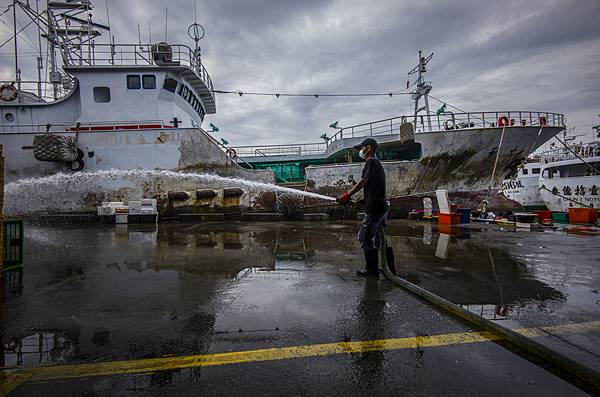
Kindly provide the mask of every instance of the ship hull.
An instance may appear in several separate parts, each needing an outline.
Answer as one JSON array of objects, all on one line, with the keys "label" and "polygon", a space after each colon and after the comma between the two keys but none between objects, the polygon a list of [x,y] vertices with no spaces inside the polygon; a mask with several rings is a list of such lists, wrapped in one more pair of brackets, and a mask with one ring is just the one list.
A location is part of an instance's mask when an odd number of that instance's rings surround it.
[{"label": "ship hull", "polygon": [[[416,140],[421,143],[423,154],[420,160],[410,161],[382,161],[386,176],[387,194],[396,205],[395,210],[402,215],[420,202],[416,209],[422,206],[421,198],[439,189],[446,189],[453,196],[472,206],[477,205],[476,201],[497,195],[503,181],[517,166],[532,151],[561,131],[562,127],[544,127],[540,133],[539,127],[507,127],[501,144],[502,128],[492,128],[470,129],[416,134]],[[360,180],[363,163],[310,166],[306,168],[307,186],[312,190],[320,194],[338,195],[349,189],[356,181]]]},{"label": "ship hull", "polygon": [[521,177],[514,179],[508,179],[502,182],[502,189],[503,193],[508,199],[513,200],[521,204],[526,211],[541,210],[547,209],[545,203],[540,195],[538,183],[538,175],[527,177]]},{"label": "ship hull", "polygon": [[570,208],[600,208],[600,176],[586,176],[567,178],[559,178],[540,181],[540,187],[544,187],[539,191],[549,210],[565,212]]},{"label": "ship hull", "polygon": [[[238,187],[237,181],[253,181],[263,183],[274,183],[274,174],[268,170],[246,170],[237,165],[218,147],[209,135],[200,129],[186,128],[127,131],[66,132],[59,135],[76,137],[78,146],[83,152],[84,169],[80,171],[71,171],[65,163],[41,161],[35,159],[32,148],[34,136],[39,134],[22,132],[0,133],[0,143],[3,147],[6,187],[5,209],[9,214],[83,212],[94,212],[101,201],[125,201],[156,197],[168,211],[178,206],[187,207],[200,206],[207,208],[218,206],[236,205],[250,206],[258,198],[246,191],[233,201],[223,196],[223,188]],[[196,192],[203,189],[214,189],[217,195],[210,200],[197,200]],[[181,199],[169,200],[169,192],[176,192]],[[227,180],[211,178],[211,174],[228,178]],[[176,173],[160,173],[160,170],[178,171]],[[205,175],[205,178],[198,178],[193,175]],[[187,177],[180,177],[179,173],[186,173]],[[61,177],[53,179],[57,175]]]}]

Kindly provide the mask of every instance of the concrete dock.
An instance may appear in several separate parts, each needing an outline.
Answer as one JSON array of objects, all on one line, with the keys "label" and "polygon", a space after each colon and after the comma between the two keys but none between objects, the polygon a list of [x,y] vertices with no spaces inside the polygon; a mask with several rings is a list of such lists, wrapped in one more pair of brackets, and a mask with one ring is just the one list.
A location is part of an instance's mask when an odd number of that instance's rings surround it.
[{"label": "concrete dock", "polygon": [[[358,222],[264,222],[178,223],[151,225],[26,226],[24,266],[3,271],[0,310],[0,395],[20,396],[145,395],[562,395],[574,396],[598,393],[511,349],[490,335],[417,298],[384,278],[362,278],[354,274],[364,263],[356,237]],[[440,231],[437,225],[411,221],[390,221],[386,231],[395,253],[398,272],[405,279],[474,312],[515,329],[588,366],[600,368],[600,237],[569,235],[561,231],[523,232],[482,224]]]}]

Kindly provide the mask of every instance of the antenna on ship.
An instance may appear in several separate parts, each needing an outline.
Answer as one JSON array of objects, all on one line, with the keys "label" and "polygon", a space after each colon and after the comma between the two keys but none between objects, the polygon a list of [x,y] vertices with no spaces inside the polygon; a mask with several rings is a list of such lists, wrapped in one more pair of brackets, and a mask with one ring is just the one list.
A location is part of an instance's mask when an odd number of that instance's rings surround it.
[{"label": "antenna on ship", "polygon": [[[433,56],[433,52],[427,57],[422,57],[422,51],[419,51],[419,64],[407,73],[409,76],[419,73],[415,83],[416,87],[411,96],[415,103],[414,106],[414,122],[415,131],[417,128],[417,118],[419,111],[426,110],[428,126],[428,129],[431,130],[431,120],[428,99],[428,95],[432,88],[431,83],[424,80],[424,73],[426,73],[426,66]],[[424,107],[419,108],[419,100],[423,96],[425,105]]]},{"label": "antenna on ship", "polygon": [[203,38],[205,34],[205,30],[202,25],[197,23],[197,2],[194,0],[194,23],[188,27],[188,34],[191,39],[194,40],[195,44],[194,54],[194,58],[198,65],[202,64],[201,63],[201,49],[199,45],[199,41]]}]

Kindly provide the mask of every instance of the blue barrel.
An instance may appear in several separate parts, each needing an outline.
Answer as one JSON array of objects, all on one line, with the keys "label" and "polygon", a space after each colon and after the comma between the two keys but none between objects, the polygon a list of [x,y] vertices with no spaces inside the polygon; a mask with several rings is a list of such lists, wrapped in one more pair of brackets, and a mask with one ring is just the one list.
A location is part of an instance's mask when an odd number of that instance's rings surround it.
[{"label": "blue barrel", "polygon": [[470,223],[471,211],[473,211],[469,208],[458,208],[458,210],[457,210],[460,215],[461,219],[461,224],[466,224]]}]

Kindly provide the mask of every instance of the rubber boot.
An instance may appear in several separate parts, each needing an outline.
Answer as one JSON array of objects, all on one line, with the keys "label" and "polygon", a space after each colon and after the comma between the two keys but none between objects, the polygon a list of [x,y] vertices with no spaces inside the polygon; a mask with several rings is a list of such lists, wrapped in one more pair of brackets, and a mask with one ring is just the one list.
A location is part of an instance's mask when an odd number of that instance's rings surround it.
[{"label": "rubber boot", "polygon": [[357,271],[357,275],[362,276],[378,276],[379,272],[378,265],[378,249],[364,249],[365,264],[366,262],[365,268]]}]

